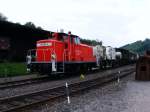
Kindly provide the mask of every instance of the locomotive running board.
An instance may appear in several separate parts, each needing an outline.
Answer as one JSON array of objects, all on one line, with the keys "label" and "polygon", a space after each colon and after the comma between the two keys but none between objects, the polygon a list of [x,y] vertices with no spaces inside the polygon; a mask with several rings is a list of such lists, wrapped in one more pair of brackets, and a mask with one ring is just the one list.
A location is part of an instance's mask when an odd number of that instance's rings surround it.
[{"label": "locomotive running board", "polygon": [[62,74],[64,74],[64,72],[52,72],[51,75]]}]

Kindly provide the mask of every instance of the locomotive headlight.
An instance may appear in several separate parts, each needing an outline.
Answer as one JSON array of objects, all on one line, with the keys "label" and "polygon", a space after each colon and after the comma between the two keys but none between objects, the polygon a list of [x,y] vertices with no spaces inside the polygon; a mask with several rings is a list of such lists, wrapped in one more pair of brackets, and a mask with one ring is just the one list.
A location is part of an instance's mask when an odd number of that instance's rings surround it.
[{"label": "locomotive headlight", "polygon": [[27,68],[27,72],[30,72],[31,71],[30,68]]},{"label": "locomotive headlight", "polygon": [[53,52],[51,55],[51,60],[55,60],[56,58],[56,56]]}]

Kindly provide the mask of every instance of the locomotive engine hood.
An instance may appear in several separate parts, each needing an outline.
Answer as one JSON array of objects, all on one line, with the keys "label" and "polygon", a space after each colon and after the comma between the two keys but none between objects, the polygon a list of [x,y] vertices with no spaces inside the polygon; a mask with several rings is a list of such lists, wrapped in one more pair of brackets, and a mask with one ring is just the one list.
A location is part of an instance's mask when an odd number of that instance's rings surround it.
[{"label": "locomotive engine hood", "polygon": [[36,45],[37,49],[36,53],[37,59],[37,61],[51,61],[51,55],[55,55],[55,51],[54,48],[56,41],[56,40],[49,39],[47,40],[42,40],[38,41]]}]

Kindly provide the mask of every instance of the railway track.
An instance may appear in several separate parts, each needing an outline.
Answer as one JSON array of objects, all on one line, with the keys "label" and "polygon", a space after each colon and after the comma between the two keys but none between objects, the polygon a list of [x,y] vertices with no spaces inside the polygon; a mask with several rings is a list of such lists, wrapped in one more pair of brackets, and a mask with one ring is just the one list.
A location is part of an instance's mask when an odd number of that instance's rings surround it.
[{"label": "railway track", "polygon": [[[0,90],[6,89],[13,88],[21,86],[29,85],[38,83],[47,82],[53,80],[57,79],[56,78],[56,77],[43,76],[41,77],[33,78],[29,79],[25,79],[14,81],[12,81],[0,83]],[[87,74],[90,74],[99,72],[99,69],[95,69],[93,70],[88,72]],[[100,71],[103,72],[107,70],[109,70],[112,68],[109,68],[105,70]],[[58,77],[57,78],[58,80]]]},{"label": "railway track", "polygon": [[[43,90],[38,91],[36,92],[32,92],[20,95],[14,96],[3,98],[0,99],[0,111],[3,112],[14,112],[20,109],[25,109],[23,108],[29,107],[34,105],[39,104],[62,97],[66,96],[66,90],[65,83],[63,86],[53,87],[55,88],[50,88]],[[72,94],[82,90],[86,90],[86,89],[99,85],[103,85],[101,84],[107,83],[116,79],[119,77],[123,77],[134,72],[135,70],[135,68],[129,68],[131,69],[122,70],[120,74],[118,75],[118,72],[115,72],[107,74],[106,76],[93,79],[89,80],[85,80],[69,84],[69,90],[70,94]]]},{"label": "railway track", "polygon": [[[12,88],[23,86],[28,85],[34,84],[39,83],[37,84],[44,82],[53,81],[51,80],[56,80],[56,78],[58,79],[58,77],[56,77],[42,76],[44,77],[33,78],[29,79],[25,79],[16,81],[12,81],[0,83],[0,90]],[[98,71],[97,68],[96,70],[90,71],[88,74],[94,73]],[[63,78],[62,76],[61,78]]]},{"label": "railway track", "polygon": [[26,79],[15,81],[6,82],[0,83],[0,90],[5,89],[17,87],[21,86],[26,85],[37,83],[46,82],[44,81],[49,81],[50,80],[47,76],[43,76],[43,77],[34,78],[28,79]]}]

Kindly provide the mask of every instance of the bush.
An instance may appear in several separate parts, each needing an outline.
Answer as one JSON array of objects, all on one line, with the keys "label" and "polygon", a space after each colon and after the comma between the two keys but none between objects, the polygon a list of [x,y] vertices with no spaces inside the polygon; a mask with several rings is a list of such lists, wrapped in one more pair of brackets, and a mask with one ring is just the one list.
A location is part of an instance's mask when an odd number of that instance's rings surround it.
[{"label": "bush", "polygon": [[7,63],[0,63],[0,77],[14,76],[25,75],[27,74],[26,69],[26,64],[24,63],[11,63],[5,62]]}]

